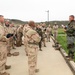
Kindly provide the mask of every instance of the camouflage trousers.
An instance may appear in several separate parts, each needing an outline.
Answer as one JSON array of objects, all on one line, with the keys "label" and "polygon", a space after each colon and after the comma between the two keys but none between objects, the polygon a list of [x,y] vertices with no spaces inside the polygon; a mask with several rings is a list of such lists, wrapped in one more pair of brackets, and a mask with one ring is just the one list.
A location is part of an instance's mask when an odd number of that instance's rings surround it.
[{"label": "camouflage trousers", "polygon": [[37,64],[37,56],[38,50],[38,46],[34,45],[28,45],[28,59],[29,71],[29,75],[35,75],[35,71]]},{"label": "camouflage trousers", "polygon": [[54,39],[57,40],[57,37],[58,33],[56,32],[54,32]]},{"label": "camouflage trousers", "polygon": [[73,57],[74,56],[75,48],[74,41],[75,43],[74,39],[75,41],[74,37],[71,37],[67,36],[67,45],[68,51],[69,49],[68,55]]},{"label": "camouflage trousers", "polygon": [[7,44],[8,42],[7,49],[8,53],[10,53],[12,46],[12,39],[10,38],[8,38]]},{"label": "camouflage trousers", "polygon": [[22,36],[19,32],[17,35],[16,42],[16,46],[19,47],[22,45]]},{"label": "camouflage trousers", "polygon": [[67,36],[67,43],[70,44],[74,43],[75,42],[75,38],[73,36],[71,37]]},{"label": "camouflage trousers", "polygon": [[42,41],[43,46],[44,45],[45,48],[46,44],[46,38],[43,38]]},{"label": "camouflage trousers", "polygon": [[24,39],[24,43],[25,49],[26,54],[28,54],[27,46],[28,48],[27,44],[28,46],[28,44],[26,40],[27,39]]},{"label": "camouflage trousers", "polygon": [[47,33],[47,41],[51,42],[50,41],[50,35],[51,34]]},{"label": "camouflage trousers", "polygon": [[15,48],[15,44],[14,46],[15,42],[15,41],[13,37],[12,36],[11,43],[12,48]]},{"label": "camouflage trousers", "polygon": [[6,42],[0,42],[0,73],[4,73],[5,71],[5,67],[7,59],[7,49]]}]

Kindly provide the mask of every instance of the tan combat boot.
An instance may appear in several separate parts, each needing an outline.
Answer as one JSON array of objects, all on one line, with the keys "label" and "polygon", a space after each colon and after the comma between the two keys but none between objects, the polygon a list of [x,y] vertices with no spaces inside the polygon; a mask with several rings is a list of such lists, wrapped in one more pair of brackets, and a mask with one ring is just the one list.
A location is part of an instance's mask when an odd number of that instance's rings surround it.
[{"label": "tan combat boot", "polygon": [[35,73],[38,73],[39,71],[39,69],[35,69]]},{"label": "tan combat boot", "polygon": [[5,72],[0,75],[11,75],[9,73]]}]

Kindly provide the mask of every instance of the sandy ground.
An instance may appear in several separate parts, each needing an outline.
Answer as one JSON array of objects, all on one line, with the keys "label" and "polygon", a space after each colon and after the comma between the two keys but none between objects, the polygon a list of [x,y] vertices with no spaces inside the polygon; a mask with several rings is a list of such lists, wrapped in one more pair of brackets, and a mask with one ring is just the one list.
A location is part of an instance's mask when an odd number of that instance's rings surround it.
[{"label": "sandy ground", "polygon": [[[70,69],[66,63],[64,59],[59,51],[54,50],[53,46],[52,48],[53,41],[47,43],[47,47],[43,47],[42,50],[44,51],[39,51],[38,54],[38,62],[37,69],[38,67],[40,71],[38,71],[40,72],[35,75],[73,75]],[[22,47],[17,47],[16,50],[12,50],[12,52],[16,52],[14,51],[20,52],[20,54],[21,55],[17,56],[8,57],[7,64],[7,65],[11,65],[11,69],[10,69],[6,71],[10,73],[10,75],[28,75],[28,59],[26,55],[25,56],[24,46],[20,46]]]}]

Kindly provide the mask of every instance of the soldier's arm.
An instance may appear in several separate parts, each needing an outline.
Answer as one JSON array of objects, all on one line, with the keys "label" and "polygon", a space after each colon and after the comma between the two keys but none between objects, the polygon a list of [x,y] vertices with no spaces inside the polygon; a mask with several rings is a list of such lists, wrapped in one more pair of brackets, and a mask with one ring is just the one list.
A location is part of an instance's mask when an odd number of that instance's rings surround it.
[{"label": "soldier's arm", "polygon": [[1,36],[0,34],[0,41],[4,42],[8,41],[7,40],[6,36]]},{"label": "soldier's arm", "polygon": [[26,28],[24,26],[23,31],[23,36],[25,36],[26,32]]},{"label": "soldier's arm", "polygon": [[75,29],[75,22],[73,22],[73,25],[72,23],[73,26],[74,31]]},{"label": "soldier's arm", "polygon": [[67,32],[66,28],[65,30],[64,28],[64,32]]}]

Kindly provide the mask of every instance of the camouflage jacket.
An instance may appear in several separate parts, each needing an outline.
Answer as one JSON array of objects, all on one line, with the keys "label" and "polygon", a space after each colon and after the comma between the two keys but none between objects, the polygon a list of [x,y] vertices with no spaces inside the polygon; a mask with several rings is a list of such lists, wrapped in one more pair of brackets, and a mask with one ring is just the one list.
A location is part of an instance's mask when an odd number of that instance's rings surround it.
[{"label": "camouflage jacket", "polygon": [[42,37],[43,37],[42,33],[42,29],[40,28],[36,28],[37,33]]},{"label": "camouflage jacket", "polygon": [[28,37],[28,42],[35,43],[33,42],[39,43],[41,39],[41,38],[37,32],[35,30],[31,29],[26,33],[27,39]]},{"label": "camouflage jacket", "polygon": [[73,21],[75,20],[71,21],[68,25],[66,30],[67,36],[75,36],[75,21]]},{"label": "camouflage jacket", "polygon": [[4,24],[0,23],[0,42],[6,42],[7,41],[6,34],[5,36],[6,32],[5,29]]}]

